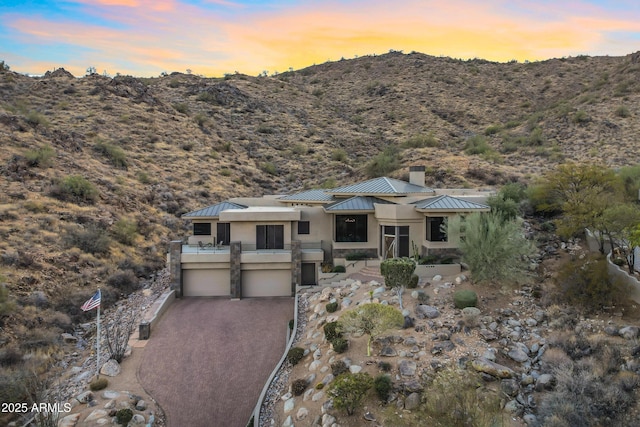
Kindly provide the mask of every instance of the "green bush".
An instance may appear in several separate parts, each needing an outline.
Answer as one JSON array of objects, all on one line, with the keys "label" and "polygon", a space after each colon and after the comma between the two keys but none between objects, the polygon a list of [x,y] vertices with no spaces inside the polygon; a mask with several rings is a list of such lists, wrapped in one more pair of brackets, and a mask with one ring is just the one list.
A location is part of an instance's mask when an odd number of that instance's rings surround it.
[{"label": "green bush", "polygon": [[381,361],[379,362],[378,363],[378,367],[381,371],[386,372],[390,372],[391,368],[391,364],[389,362]]},{"label": "green bush", "polygon": [[120,147],[103,141],[99,141],[94,147],[95,151],[101,154],[110,160],[110,161],[114,166],[119,168],[126,169],[128,165],[125,152]]},{"label": "green bush", "polygon": [[357,252],[351,252],[347,254],[346,253],[345,259],[349,261],[365,260],[365,259],[369,258],[368,254],[365,252],[359,252],[355,251]]},{"label": "green bush", "polygon": [[386,375],[382,374],[375,377],[374,382],[374,388],[377,394],[381,401],[387,402],[390,392],[392,388],[392,384],[391,379]]},{"label": "green bush", "polygon": [[339,375],[348,371],[349,371],[349,369],[345,362],[342,360],[338,360],[331,364],[331,369],[334,376],[334,377],[338,377]]},{"label": "green bush", "polygon": [[329,313],[334,313],[338,308],[338,303],[336,302],[333,302],[326,304],[326,311]]},{"label": "green bush", "polygon": [[413,259],[406,258],[394,258],[386,259],[380,263],[380,269],[381,273],[384,278],[386,287],[391,288],[398,286],[408,286],[412,278],[416,265]]},{"label": "green bush", "polygon": [[333,398],[334,407],[337,409],[344,409],[348,415],[353,415],[355,409],[359,406],[367,392],[373,386],[373,380],[369,374],[365,373],[352,374],[350,373],[342,375],[335,379],[329,392],[329,396]]},{"label": "green bush", "polygon": [[331,341],[333,348],[333,350],[337,353],[344,353],[348,348],[348,340],[344,339],[345,338],[338,337]]},{"label": "green bush", "polygon": [[397,149],[392,146],[388,146],[384,151],[373,157],[365,167],[365,171],[368,176],[372,178],[384,176],[396,170],[401,166],[400,161],[400,157]]},{"label": "green bush", "polygon": [[119,410],[116,412],[116,419],[118,424],[122,425],[126,425],[130,422],[134,415],[132,410],[128,408],[124,408]]},{"label": "green bush", "polygon": [[261,165],[261,169],[266,173],[270,175],[276,175],[278,174],[278,170],[276,166],[271,162],[265,162]]},{"label": "green bush", "polygon": [[464,149],[465,153],[469,155],[473,155],[486,154],[493,151],[486,141],[485,137],[481,135],[476,135],[467,139]]},{"label": "green bush", "polygon": [[96,378],[90,382],[89,386],[91,391],[97,391],[105,389],[108,385],[108,379],[104,377],[98,377],[100,378]]},{"label": "green bush", "polygon": [[77,227],[69,227],[64,236],[64,241],[68,247],[76,247],[82,250],[82,251],[96,255],[104,255],[109,254],[111,242],[105,231],[95,226],[88,226],[87,228]]},{"label": "green bush", "polygon": [[345,273],[346,271],[346,267],[343,265],[337,265],[333,267],[332,272],[337,273]]},{"label": "green bush", "polygon": [[133,245],[134,242],[137,235],[137,223],[134,221],[130,221],[121,217],[113,226],[111,232],[117,241],[123,244],[129,245]]},{"label": "green bush", "polygon": [[302,395],[308,386],[307,380],[303,379],[298,379],[292,382],[292,392],[294,396],[298,396]]},{"label": "green bush", "polygon": [[51,191],[52,196],[64,201],[69,201],[77,203],[83,203],[92,204],[96,202],[99,196],[98,191],[94,185],[84,177],[77,175],[72,175],[64,178],[54,185]]},{"label": "green bush", "polygon": [[402,143],[402,148],[417,148],[434,147],[438,147],[439,143],[434,136],[432,131],[427,134],[421,134],[415,135],[411,137]]},{"label": "green bush", "polygon": [[331,159],[335,161],[344,162],[347,160],[347,154],[345,150],[341,149],[335,149],[331,154]]},{"label": "green bush", "polygon": [[56,154],[55,150],[49,145],[46,145],[41,147],[36,150],[30,150],[25,153],[25,157],[29,166],[36,167],[47,167],[51,165],[51,160]]},{"label": "green bush", "polygon": [[339,331],[338,326],[338,322],[329,322],[325,324],[324,323],[323,329],[325,336],[326,340],[331,342],[332,341],[337,338],[338,338],[342,337],[342,333]]},{"label": "green bush", "polygon": [[415,274],[414,273],[411,277],[411,278],[407,284],[407,288],[412,289],[413,289],[417,288],[419,280],[419,276],[418,276]]},{"label": "green bush", "polygon": [[615,111],[616,116],[623,118],[626,118],[630,116],[631,115],[629,110],[626,106],[620,105],[622,106],[617,107]]},{"label": "green bush", "polygon": [[454,304],[456,308],[461,309],[468,307],[477,307],[477,295],[475,291],[469,290],[461,290],[454,293]]},{"label": "green bush", "polygon": [[295,365],[301,361],[304,356],[304,349],[299,347],[293,347],[288,351],[287,356],[287,360],[293,365]]},{"label": "green bush", "polygon": [[290,330],[293,330],[294,326],[294,319],[292,319],[288,322],[288,326]]}]

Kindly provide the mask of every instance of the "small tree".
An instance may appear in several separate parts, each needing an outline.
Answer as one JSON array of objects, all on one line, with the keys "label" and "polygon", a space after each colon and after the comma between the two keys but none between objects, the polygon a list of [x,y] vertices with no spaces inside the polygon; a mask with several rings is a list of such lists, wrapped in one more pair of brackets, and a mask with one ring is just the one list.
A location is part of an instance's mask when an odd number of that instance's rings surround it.
[{"label": "small tree", "polygon": [[626,203],[624,204],[615,204],[607,208],[603,213],[600,224],[601,228],[600,233],[606,236],[611,245],[612,251],[618,251],[626,262],[629,273],[633,275],[634,263],[634,246],[631,241],[634,229],[640,222],[640,209],[634,204]]},{"label": "small tree", "polygon": [[401,312],[397,309],[391,306],[380,304],[371,303],[362,305],[351,310],[342,315],[338,322],[340,329],[346,332],[362,332],[369,336],[367,347],[367,356],[371,356],[371,342],[373,338],[386,331],[392,328],[399,328],[403,326],[404,318]]},{"label": "small tree", "polygon": [[127,347],[130,336],[134,328],[135,318],[132,313],[127,317],[120,312],[116,319],[106,325],[105,330],[105,335],[110,356],[110,358],[116,360],[119,364],[123,360]]},{"label": "small tree", "polygon": [[411,281],[416,265],[414,260],[409,258],[391,258],[383,261],[380,266],[381,273],[384,277],[386,286],[395,290],[399,299],[400,308],[403,309],[402,295],[405,288]]},{"label": "small tree", "polygon": [[[469,266],[475,282],[491,282],[506,283],[510,281],[518,281],[528,276],[528,257],[534,253],[535,249],[534,245],[524,237],[519,219],[505,220],[501,213],[475,213],[467,217],[464,224],[465,234],[465,239],[460,242],[460,249],[462,253],[462,258]],[[452,217],[449,222],[449,229],[459,229],[461,225],[459,217]]]},{"label": "small tree", "polygon": [[345,373],[336,379],[328,393],[333,399],[334,408],[346,410],[348,415],[353,415],[355,410],[360,404],[367,392],[373,385],[374,381],[368,373]]}]

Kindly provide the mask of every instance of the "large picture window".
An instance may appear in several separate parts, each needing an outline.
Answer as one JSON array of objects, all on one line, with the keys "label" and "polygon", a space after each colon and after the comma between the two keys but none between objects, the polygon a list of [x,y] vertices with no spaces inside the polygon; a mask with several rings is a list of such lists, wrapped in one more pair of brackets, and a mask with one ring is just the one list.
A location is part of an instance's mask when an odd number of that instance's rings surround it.
[{"label": "large picture window", "polygon": [[193,235],[198,236],[210,236],[211,234],[211,223],[193,223]]},{"label": "large picture window", "polygon": [[284,249],[284,225],[256,225],[256,247],[258,250],[263,249]]},{"label": "large picture window", "polygon": [[335,233],[336,231],[335,240],[337,242],[367,242],[367,215],[336,215],[335,220]]},{"label": "large picture window", "polygon": [[217,244],[228,246],[230,243],[230,223],[218,223],[217,226]]},{"label": "large picture window", "polygon": [[427,217],[427,233],[426,240],[434,242],[447,242],[447,236],[443,229],[443,224],[446,224],[445,217]]}]

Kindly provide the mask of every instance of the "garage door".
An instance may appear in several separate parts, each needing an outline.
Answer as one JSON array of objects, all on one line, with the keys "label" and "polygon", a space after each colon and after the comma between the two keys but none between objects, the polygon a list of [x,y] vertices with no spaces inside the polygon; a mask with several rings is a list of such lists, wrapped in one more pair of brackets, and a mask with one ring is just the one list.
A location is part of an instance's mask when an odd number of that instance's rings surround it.
[{"label": "garage door", "polygon": [[291,296],[291,270],[242,270],[242,297],[287,296]]},{"label": "garage door", "polygon": [[183,296],[230,296],[230,277],[229,270],[207,270],[198,269],[194,270],[183,270]]}]

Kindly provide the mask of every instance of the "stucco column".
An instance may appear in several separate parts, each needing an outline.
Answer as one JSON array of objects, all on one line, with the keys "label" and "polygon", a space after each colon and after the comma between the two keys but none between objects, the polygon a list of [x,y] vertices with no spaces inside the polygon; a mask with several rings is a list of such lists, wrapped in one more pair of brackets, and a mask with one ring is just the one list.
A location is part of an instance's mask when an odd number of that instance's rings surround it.
[{"label": "stucco column", "polygon": [[234,242],[230,242],[230,294],[231,298],[241,298],[242,296],[241,262],[241,242],[238,241]]},{"label": "stucco column", "polygon": [[181,298],[182,296],[182,278],[181,257],[182,241],[176,240],[178,241],[171,241],[169,245],[169,261],[170,283],[170,288],[176,292],[176,297]]},{"label": "stucco column", "polygon": [[294,296],[296,291],[296,285],[301,284],[301,270],[302,258],[301,241],[291,241],[291,260],[292,264],[291,269],[291,295]]}]

